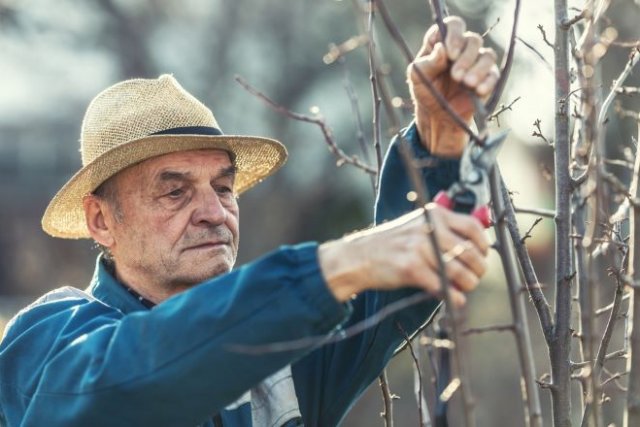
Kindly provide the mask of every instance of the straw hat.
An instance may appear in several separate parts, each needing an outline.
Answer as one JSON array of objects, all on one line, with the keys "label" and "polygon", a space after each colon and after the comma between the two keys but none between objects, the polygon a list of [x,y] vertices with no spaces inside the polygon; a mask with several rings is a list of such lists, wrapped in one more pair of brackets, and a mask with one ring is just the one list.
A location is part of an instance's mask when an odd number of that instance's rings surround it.
[{"label": "straw hat", "polygon": [[230,152],[237,169],[235,191],[240,194],[273,173],[283,165],[287,156],[286,148],[278,141],[260,137],[223,135],[211,111],[194,97],[183,89],[171,75],[163,75],[156,79],[137,79],[121,82],[100,93],[89,105],[82,124],[81,141],[82,168],[68,181],[49,203],[42,219],[42,227],[50,236],[66,238],[89,238],[82,202],[83,196],[92,192],[107,179],[126,168],[152,157],[179,151],[203,149],[222,149]]}]

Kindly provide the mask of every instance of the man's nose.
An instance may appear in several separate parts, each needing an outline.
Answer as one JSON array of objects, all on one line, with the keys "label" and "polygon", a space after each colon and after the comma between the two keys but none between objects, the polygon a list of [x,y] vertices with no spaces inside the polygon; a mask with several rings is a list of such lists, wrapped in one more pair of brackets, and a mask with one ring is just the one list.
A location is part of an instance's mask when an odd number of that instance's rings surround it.
[{"label": "man's nose", "polygon": [[195,210],[192,215],[192,222],[196,225],[204,224],[207,225],[219,225],[226,222],[228,213],[214,189],[211,188],[200,192],[197,198]]}]

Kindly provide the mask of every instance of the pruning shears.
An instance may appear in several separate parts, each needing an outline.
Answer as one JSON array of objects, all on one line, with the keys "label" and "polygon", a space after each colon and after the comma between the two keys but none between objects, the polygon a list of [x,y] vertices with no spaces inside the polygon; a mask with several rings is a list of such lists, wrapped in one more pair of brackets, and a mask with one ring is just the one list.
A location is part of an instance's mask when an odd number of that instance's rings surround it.
[{"label": "pruning shears", "polygon": [[509,131],[502,131],[494,135],[487,137],[482,145],[472,140],[464,150],[461,158],[459,174],[459,180],[450,186],[449,189],[440,191],[433,199],[436,204],[456,212],[467,213],[478,219],[483,226],[487,229],[492,223],[490,212],[488,205],[490,199],[489,174],[496,162],[497,155]]}]

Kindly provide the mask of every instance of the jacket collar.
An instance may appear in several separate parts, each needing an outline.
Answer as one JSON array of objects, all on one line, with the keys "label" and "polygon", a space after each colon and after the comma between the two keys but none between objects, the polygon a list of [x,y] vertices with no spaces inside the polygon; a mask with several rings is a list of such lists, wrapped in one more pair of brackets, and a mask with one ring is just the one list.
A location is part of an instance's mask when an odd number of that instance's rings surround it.
[{"label": "jacket collar", "polygon": [[101,254],[97,259],[93,277],[87,291],[96,298],[109,306],[117,309],[125,314],[132,313],[138,311],[147,310],[147,308],[132,295],[128,292],[124,286],[116,279],[103,259]]}]

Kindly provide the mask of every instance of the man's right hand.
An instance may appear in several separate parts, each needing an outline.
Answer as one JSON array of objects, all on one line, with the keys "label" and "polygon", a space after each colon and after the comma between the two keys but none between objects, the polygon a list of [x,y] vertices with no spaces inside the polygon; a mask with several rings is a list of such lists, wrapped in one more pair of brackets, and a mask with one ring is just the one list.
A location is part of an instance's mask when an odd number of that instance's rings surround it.
[{"label": "man's right hand", "polygon": [[[321,245],[319,249],[320,266],[329,288],[338,301],[346,301],[354,295],[369,289],[390,290],[408,286],[420,288],[437,297],[442,298],[442,288],[438,275],[438,262],[428,234],[429,230],[422,209],[418,209],[395,220]],[[490,244],[483,228],[474,217],[450,211],[430,203],[426,208],[431,210],[432,225],[445,260],[445,272],[451,284],[450,295],[454,304],[460,307],[466,300],[464,294],[475,289],[486,269],[486,258]]]}]

